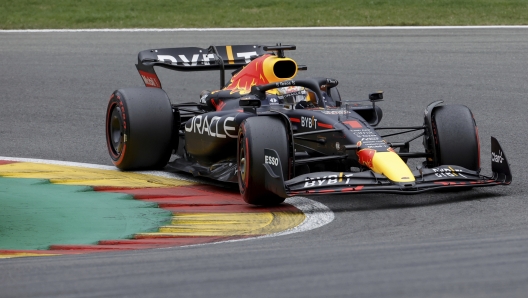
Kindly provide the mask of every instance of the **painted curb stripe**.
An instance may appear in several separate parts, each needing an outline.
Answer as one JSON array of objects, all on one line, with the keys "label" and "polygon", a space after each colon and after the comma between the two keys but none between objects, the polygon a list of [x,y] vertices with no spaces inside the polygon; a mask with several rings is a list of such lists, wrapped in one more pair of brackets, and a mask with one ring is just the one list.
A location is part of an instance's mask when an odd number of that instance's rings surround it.
[{"label": "painted curb stripe", "polygon": [[291,205],[264,208],[251,206],[242,201],[238,192],[210,186],[200,185],[202,186],[185,186],[174,188],[137,189],[110,189],[98,188],[98,190],[131,194],[134,198],[156,203],[162,208],[172,211],[174,216],[170,225],[160,227],[158,233],[140,233],[135,237],[143,237],[198,236],[242,236],[270,234],[289,229],[302,223],[305,218],[304,214]]},{"label": "painted curb stripe", "polygon": [[200,185],[195,182],[184,181],[141,173],[122,172],[95,168],[85,168],[81,170],[75,166],[54,165],[39,163],[4,161],[0,160],[0,176],[16,178],[32,178],[47,179],[56,184],[81,185],[94,186],[95,191],[121,193],[133,195],[135,199],[156,203],[161,207],[173,212],[173,218],[170,225],[160,227],[158,233],[140,233],[135,235],[134,239],[114,240],[100,240],[97,245],[51,245],[47,251],[0,250],[0,257],[4,258],[26,256],[45,256],[65,254],[90,253],[108,251],[155,248],[191,245],[238,240],[284,232],[302,224],[306,217],[299,209],[287,204],[271,208],[267,208],[251,206],[242,201],[238,192],[208,185]]},{"label": "painted curb stripe", "polygon": [[0,259],[14,258],[17,257],[26,257],[45,256],[56,256],[60,254],[49,254],[36,252],[36,253],[27,252],[9,251],[4,251],[0,250]]},{"label": "painted curb stripe", "polygon": [[298,212],[284,212],[242,213],[192,213],[176,214],[173,219],[170,225],[160,227],[157,234],[161,234],[165,236],[185,236],[189,235],[196,236],[220,236],[243,235],[262,235],[279,232],[298,225],[304,221],[305,216]]},{"label": "painted curb stripe", "polygon": [[52,183],[56,184],[96,186],[141,188],[146,187],[160,187],[190,185],[196,184],[196,183],[149,175],[132,172],[125,172],[96,169],[80,169],[79,167],[54,165],[25,162],[12,162],[2,165],[0,172],[0,176],[14,178],[30,178],[47,179]]},{"label": "painted curb stripe", "polygon": [[240,239],[245,238],[252,238],[253,236],[242,237],[238,236],[229,237],[221,236],[223,237],[216,236],[204,237],[165,237],[158,235],[155,237],[150,237],[142,235],[136,235],[135,239],[102,240],[98,244],[107,245],[132,244],[139,245],[154,245],[157,247],[167,247],[182,246],[187,245],[208,243],[215,242]]}]

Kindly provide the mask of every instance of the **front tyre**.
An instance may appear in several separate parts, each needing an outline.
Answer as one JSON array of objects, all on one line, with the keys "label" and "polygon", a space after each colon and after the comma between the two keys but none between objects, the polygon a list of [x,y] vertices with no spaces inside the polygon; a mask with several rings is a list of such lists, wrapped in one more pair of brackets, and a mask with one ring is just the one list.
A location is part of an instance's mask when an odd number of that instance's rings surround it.
[{"label": "front tyre", "polygon": [[107,109],[106,122],[106,138],[108,151],[114,165],[122,170],[160,169],[166,165],[172,152],[171,140],[173,125],[173,116],[170,101],[166,93],[161,89],[155,88],[140,87],[136,88],[117,89],[110,98]]},{"label": "front tyre", "polygon": [[240,192],[245,202],[254,205],[264,205],[269,206],[281,204],[285,199],[269,191],[265,187],[265,176],[266,170],[264,166],[265,159],[264,148],[274,149],[278,154],[281,161],[284,179],[288,179],[289,175],[289,148],[288,137],[285,124],[278,118],[261,116],[248,118],[241,124],[238,136],[237,173]]},{"label": "front tyre", "polygon": [[436,154],[435,166],[446,165],[457,165],[475,171],[480,170],[480,149],[478,131],[473,115],[469,108],[463,105],[445,105],[434,108],[432,116],[433,138]]}]

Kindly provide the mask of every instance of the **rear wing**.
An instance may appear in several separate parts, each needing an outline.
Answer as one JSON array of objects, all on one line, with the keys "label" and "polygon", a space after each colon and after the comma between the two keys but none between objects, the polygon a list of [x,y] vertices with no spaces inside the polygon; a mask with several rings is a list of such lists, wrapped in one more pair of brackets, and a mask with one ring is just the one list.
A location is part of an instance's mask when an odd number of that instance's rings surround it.
[{"label": "rear wing", "polygon": [[265,46],[259,45],[227,45],[225,46],[211,46],[207,48],[190,47],[178,48],[153,49],[142,51],[138,54],[138,63],[136,67],[144,82],[147,87],[161,88],[161,84],[153,66],[158,66],[177,71],[201,71],[220,70],[220,88],[225,87],[225,70],[241,68],[250,62],[252,57],[266,54]]}]

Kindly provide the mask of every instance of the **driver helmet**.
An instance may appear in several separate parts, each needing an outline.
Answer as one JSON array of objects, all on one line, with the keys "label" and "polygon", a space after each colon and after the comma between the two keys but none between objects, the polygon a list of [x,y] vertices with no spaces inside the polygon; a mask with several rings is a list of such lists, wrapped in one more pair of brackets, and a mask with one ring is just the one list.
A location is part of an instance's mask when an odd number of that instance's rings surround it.
[{"label": "driver helmet", "polygon": [[290,86],[286,87],[283,87],[277,88],[278,92],[278,95],[279,99],[283,99],[284,104],[296,104],[303,101],[309,101],[309,97],[307,92],[304,87],[298,86]]}]

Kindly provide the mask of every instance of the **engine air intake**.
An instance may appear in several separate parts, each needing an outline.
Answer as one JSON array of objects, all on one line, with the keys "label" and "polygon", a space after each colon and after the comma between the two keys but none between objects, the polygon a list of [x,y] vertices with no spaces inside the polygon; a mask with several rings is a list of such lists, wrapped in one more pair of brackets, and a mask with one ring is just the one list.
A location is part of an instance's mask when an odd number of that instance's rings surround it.
[{"label": "engine air intake", "polygon": [[274,64],[273,69],[274,73],[277,78],[286,79],[291,78],[296,75],[297,70],[297,66],[295,62],[291,60],[279,60]]}]

